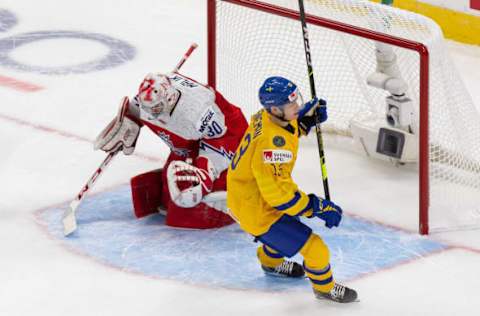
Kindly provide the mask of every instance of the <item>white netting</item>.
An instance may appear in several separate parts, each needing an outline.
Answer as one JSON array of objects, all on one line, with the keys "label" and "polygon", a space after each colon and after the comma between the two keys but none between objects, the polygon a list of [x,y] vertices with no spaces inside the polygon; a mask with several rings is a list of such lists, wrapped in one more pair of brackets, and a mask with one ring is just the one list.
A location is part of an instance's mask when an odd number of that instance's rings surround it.
[{"label": "white netting", "polygon": [[[441,31],[435,23],[424,16],[361,0],[305,0],[305,9],[308,14],[423,43],[428,47],[430,55],[429,93],[430,187],[430,227],[434,229],[465,226],[480,226],[480,116],[446,52]],[[217,48],[217,62],[216,66],[217,86],[231,101],[241,106],[248,116],[258,109],[257,90],[267,76],[282,75],[297,83],[308,100],[309,91],[302,34],[299,21],[217,0],[216,44]],[[384,118],[386,92],[366,85],[366,77],[374,72],[376,65],[374,41],[308,24],[317,94],[329,102],[329,119],[322,130],[349,136],[349,121],[361,114]],[[418,132],[420,58],[417,52],[394,46],[401,74],[409,85],[409,95],[414,101]],[[298,0],[270,0],[265,2],[298,11]]]}]

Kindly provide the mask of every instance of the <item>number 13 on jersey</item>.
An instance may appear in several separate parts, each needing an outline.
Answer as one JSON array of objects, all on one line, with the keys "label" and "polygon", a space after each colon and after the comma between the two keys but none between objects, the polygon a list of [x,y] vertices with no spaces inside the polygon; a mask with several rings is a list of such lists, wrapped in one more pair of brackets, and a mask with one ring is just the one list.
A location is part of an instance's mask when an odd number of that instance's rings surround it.
[{"label": "number 13 on jersey", "polygon": [[251,134],[249,133],[247,134],[246,134],[237,151],[232,159],[231,165],[231,169],[234,170],[236,169],[240,160],[247,150],[251,142]]}]

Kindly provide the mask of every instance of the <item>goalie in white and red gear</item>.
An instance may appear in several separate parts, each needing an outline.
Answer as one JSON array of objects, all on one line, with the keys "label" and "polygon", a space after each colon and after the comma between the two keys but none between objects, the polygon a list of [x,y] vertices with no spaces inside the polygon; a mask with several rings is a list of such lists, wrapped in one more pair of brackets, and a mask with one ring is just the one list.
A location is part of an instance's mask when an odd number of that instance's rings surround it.
[{"label": "goalie in white and red gear", "polygon": [[167,144],[171,152],[163,168],[136,176],[131,181],[132,193],[135,215],[140,218],[155,212],[160,208],[166,212],[166,224],[171,226],[193,228],[205,228],[220,227],[234,222],[226,213],[226,203],[206,202],[205,196],[226,190],[226,173],[231,159],[248,125],[246,120],[240,109],[227,101],[220,93],[191,79],[176,73],[170,74],[148,74],[140,85],[138,93],[130,102],[122,124],[112,122],[115,132],[113,136],[101,137],[105,141],[96,143],[96,147],[106,151],[113,150],[120,142],[126,155],[133,152],[139,132],[134,127],[147,126]]}]

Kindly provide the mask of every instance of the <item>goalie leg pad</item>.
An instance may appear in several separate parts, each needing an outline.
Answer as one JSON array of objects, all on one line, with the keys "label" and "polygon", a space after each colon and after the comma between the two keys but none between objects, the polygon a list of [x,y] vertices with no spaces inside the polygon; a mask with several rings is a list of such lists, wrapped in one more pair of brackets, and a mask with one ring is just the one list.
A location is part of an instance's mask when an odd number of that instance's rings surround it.
[{"label": "goalie leg pad", "polygon": [[157,208],[162,205],[162,175],[163,169],[159,169],[135,176],[131,180],[131,190],[135,216],[139,218],[158,212]]},{"label": "goalie leg pad", "polygon": [[168,205],[168,209],[166,219],[166,225],[174,227],[197,229],[201,229],[218,228],[232,224],[234,221],[230,216],[203,203],[198,204],[194,207],[188,208],[183,208],[170,201]]}]

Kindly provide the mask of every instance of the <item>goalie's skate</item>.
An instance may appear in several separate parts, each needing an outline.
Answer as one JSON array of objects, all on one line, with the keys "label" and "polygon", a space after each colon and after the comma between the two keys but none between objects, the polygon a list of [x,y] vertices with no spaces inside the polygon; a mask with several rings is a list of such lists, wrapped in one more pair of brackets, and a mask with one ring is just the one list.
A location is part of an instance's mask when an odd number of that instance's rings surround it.
[{"label": "goalie's skate", "polygon": [[357,292],[354,290],[340,284],[336,283],[331,291],[326,293],[318,291],[314,289],[314,293],[317,299],[326,299],[341,303],[348,303],[352,302],[357,301]]},{"label": "goalie's skate", "polygon": [[273,276],[280,277],[299,278],[304,276],[304,271],[303,266],[295,262],[285,260],[284,262],[276,267],[272,268],[262,265],[262,269],[268,274]]}]

